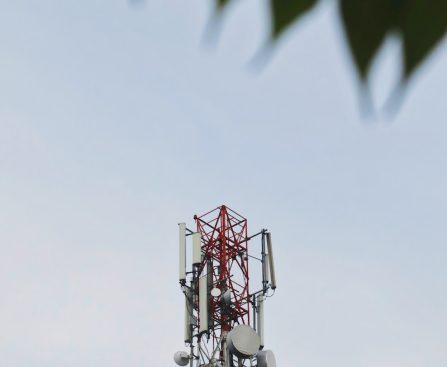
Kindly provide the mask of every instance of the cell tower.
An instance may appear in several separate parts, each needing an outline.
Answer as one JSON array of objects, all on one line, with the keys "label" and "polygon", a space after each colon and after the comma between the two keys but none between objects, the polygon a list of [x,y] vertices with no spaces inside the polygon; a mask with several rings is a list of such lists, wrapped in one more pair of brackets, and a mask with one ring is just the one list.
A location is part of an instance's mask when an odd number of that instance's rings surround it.
[{"label": "cell tower", "polygon": [[[190,351],[179,351],[174,356],[175,361],[179,366],[202,367],[230,367],[239,366],[276,367],[274,355],[270,350],[264,350],[264,301],[273,294],[276,286],[271,237],[271,233],[264,229],[248,237],[247,220],[227,206],[223,205],[201,216],[194,215],[195,225],[194,230],[188,229],[185,223],[179,223],[179,281],[185,297],[185,312],[184,341]],[[253,268],[259,272],[260,287],[251,293],[249,288],[252,284],[249,271],[249,260]],[[186,270],[187,256],[187,238],[192,238],[191,270]],[[258,238],[256,250],[249,253],[248,242]]]}]

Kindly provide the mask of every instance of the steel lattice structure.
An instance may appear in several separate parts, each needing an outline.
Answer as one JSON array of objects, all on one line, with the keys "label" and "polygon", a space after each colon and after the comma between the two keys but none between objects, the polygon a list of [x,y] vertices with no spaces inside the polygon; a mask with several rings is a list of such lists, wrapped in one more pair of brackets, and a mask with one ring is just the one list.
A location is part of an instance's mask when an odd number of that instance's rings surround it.
[{"label": "steel lattice structure", "polygon": [[212,281],[213,287],[220,289],[222,294],[229,292],[231,299],[231,307],[227,310],[220,300],[211,299],[209,305],[209,311],[212,327],[211,332],[215,343],[219,342],[222,332],[229,332],[235,324],[250,324],[250,312],[248,262],[248,249],[247,220],[236,212],[225,206],[221,206],[201,216],[193,216],[196,222],[197,232],[201,233],[203,259],[199,268],[199,277],[205,272],[212,272]]},{"label": "steel lattice structure", "polygon": [[[174,358],[178,366],[203,367],[254,367],[254,361],[262,363],[256,367],[276,367],[263,362],[272,360],[271,352],[263,351],[264,343],[263,311],[266,298],[272,295],[276,287],[270,232],[264,229],[249,237],[247,219],[224,205],[199,216],[194,216],[195,226],[194,230],[187,228],[186,223],[179,223],[179,281],[185,297],[185,310],[184,341],[190,352],[177,352]],[[262,277],[260,287],[251,294],[249,288],[249,258],[261,266],[257,267]],[[256,237],[261,240],[255,256],[248,253],[248,242]],[[188,256],[186,250],[187,237],[191,238],[192,256],[189,271],[186,265]],[[240,340],[246,347],[240,347]]]}]

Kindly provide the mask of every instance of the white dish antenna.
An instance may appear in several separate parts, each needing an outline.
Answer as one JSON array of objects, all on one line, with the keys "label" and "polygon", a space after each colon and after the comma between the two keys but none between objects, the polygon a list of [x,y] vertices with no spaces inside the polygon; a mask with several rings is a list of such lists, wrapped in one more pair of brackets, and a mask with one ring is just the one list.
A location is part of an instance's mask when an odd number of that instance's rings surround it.
[{"label": "white dish antenna", "polygon": [[213,288],[211,291],[211,296],[215,298],[219,297],[222,293],[220,289],[218,288]]},{"label": "white dish antenna", "polygon": [[260,338],[258,334],[250,326],[246,325],[238,325],[229,333],[227,338],[228,346],[229,351],[234,355],[240,358],[250,358],[258,352],[260,348]]},{"label": "white dish antenna", "polygon": [[174,354],[174,360],[176,364],[183,367],[189,364],[190,359],[188,353],[184,351],[179,351]]}]

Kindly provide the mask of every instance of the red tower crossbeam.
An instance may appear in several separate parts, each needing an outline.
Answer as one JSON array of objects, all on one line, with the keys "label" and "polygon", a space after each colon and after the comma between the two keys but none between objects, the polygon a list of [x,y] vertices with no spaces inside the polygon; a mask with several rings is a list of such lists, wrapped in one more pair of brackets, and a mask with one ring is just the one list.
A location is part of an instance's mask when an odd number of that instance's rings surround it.
[{"label": "red tower crossbeam", "polygon": [[[226,206],[221,206],[201,216],[193,216],[196,222],[197,230],[201,235],[202,241],[202,252],[203,258],[199,268],[199,276],[212,272],[212,287],[220,289],[222,296],[211,299],[209,304],[210,324],[210,329],[215,342],[219,339],[222,332],[230,331],[236,324],[250,324],[250,318],[248,260],[248,251],[247,220],[243,217]],[[224,294],[229,292],[231,299],[231,304],[225,304],[223,299]]]}]

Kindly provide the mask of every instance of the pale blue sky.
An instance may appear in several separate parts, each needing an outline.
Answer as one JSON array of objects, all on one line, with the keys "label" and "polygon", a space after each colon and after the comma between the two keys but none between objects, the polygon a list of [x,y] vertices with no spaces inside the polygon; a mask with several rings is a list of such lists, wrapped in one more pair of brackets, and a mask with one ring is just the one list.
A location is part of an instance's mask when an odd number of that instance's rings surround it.
[{"label": "pale blue sky", "polygon": [[[147,1],[145,6],[130,7],[125,0],[34,1],[17,0],[0,4],[0,326],[0,365],[11,367],[63,367],[173,366],[172,353],[182,348],[182,297],[177,285],[177,222],[186,221],[192,226],[192,217],[224,203],[247,217],[253,232],[267,226],[274,235],[279,288],[267,306],[266,345],[275,351],[279,366],[334,367],[444,367],[447,363],[447,277],[446,266],[447,156],[446,136],[447,50],[445,43],[416,78],[397,117],[391,122],[380,117],[375,121],[361,117],[354,74],[335,15],[335,7],[328,2],[287,35],[261,73],[248,65],[265,40],[266,28],[264,4],[249,0],[232,9],[224,24],[217,48],[202,43],[210,14],[209,1]],[[391,41],[375,66],[373,90],[377,105],[382,105],[395,77],[396,42]]]}]

